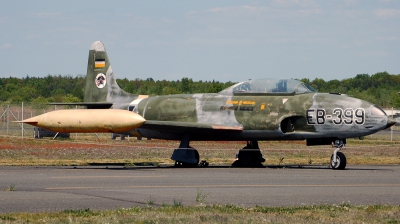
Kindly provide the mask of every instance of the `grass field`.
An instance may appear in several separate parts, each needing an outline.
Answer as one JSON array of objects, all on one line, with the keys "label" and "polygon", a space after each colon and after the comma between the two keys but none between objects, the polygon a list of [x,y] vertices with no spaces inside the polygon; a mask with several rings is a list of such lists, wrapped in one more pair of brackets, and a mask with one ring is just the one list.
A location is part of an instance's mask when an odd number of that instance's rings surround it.
[{"label": "grass field", "polygon": [[400,206],[379,205],[361,206],[352,206],[347,204],[335,205],[327,205],[292,207],[253,207],[249,208],[232,205],[214,205],[184,206],[177,204],[172,205],[164,205],[160,207],[154,207],[150,205],[125,209],[109,210],[98,211],[89,209],[73,210],[66,210],[61,212],[43,213],[22,213],[0,214],[0,223],[308,223],[388,223],[392,224],[396,223],[400,223]]}]

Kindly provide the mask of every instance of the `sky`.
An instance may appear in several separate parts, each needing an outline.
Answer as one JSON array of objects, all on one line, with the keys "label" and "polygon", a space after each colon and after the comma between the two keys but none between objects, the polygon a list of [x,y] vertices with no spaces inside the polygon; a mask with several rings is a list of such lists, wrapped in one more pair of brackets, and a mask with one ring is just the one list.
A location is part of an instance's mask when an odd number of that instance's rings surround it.
[{"label": "sky", "polygon": [[48,75],[86,75],[88,52],[92,43],[99,40],[104,43],[116,78],[167,80],[180,80],[185,77],[198,81],[205,81],[236,82],[250,79],[269,78],[282,78],[340,80],[354,77],[358,74],[373,74],[386,71],[390,74],[400,74],[400,1],[396,0],[265,0],[261,1],[243,0],[184,0],[180,1],[150,0],[143,1],[133,0],[106,1],[100,0],[93,1],[89,0],[49,1],[0,0],[0,77],[44,77]]}]

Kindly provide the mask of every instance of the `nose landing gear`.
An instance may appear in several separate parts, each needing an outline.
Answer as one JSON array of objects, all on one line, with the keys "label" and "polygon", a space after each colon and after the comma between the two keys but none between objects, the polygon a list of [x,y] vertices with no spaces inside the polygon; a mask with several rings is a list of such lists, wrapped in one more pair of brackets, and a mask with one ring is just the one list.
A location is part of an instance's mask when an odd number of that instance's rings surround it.
[{"label": "nose landing gear", "polygon": [[335,141],[332,146],[337,148],[334,151],[334,152],[331,157],[330,165],[332,169],[337,170],[344,170],[346,166],[347,162],[346,157],[342,152],[339,151],[342,150],[345,146],[345,142],[342,140],[335,140]]}]

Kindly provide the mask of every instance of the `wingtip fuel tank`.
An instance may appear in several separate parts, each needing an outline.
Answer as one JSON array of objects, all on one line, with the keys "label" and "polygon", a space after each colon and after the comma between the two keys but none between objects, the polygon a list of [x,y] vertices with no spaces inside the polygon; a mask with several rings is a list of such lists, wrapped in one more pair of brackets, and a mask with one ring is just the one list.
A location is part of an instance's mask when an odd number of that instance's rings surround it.
[{"label": "wingtip fuel tank", "polygon": [[82,133],[96,133],[107,132],[118,133],[130,131],[141,126],[146,120],[138,114],[127,110],[115,109],[87,109],[85,110],[59,110],[50,112],[27,119],[19,122],[28,124],[57,132]]}]

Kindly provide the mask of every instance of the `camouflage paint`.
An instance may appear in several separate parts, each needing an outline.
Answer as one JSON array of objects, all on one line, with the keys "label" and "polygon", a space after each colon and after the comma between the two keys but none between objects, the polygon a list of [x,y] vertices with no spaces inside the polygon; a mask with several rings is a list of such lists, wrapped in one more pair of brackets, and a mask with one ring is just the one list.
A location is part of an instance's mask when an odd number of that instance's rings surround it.
[{"label": "camouflage paint", "polygon": [[[110,63],[109,59],[103,44],[99,41],[95,41],[92,45],[89,52],[87,72],[85,90],[84,101],[92,103],[95,102],[113,102],[113,108],[117,109],[121,108],[126,109],[130,103],[139,97],[137,95],[133,95],[122,90],[118,85],[112,69]],[[106,81],[104,87],[99,88],[96,84],[97,79],[96,78],[100,76],[106,76]],[[103,66],[99,66],[99,62],[105,65]]]},{"label": "camouflage paint", "polygon": [[[344,95],[312,92],[303,92],[296,94],[295,92],[283,93],[276,92],[262,93],[230,92],[225,90],[218,94],[183,94],[159,96],[154,96],[147,98],[141,98],[121,90],[116,82],[106,51],[102,43],[98,41],[93,44],[89,52],[88,68],[85,92],[85,102],[112,102],[114,109],[131,109],[145,118],[147,122],[135,130],[145,137],[181,140],[185,138],[192,140],[267,140],[336,138],[341,139],[368,135],[379,131],[394,122],[383,113],[379,113],[380,109],[365,101]],[[274,90],[281,88],[288,88],[287,85],[299,82],[298,80],[283,80]],[[104,86],[98,86],[95,81],[99,74],[105,74],[106,82]],[[232,87],[245,92],[248,83],[243,83],[247,84],[242,86],[238,84]],[[263,88],[261,81],[253,80],[253,84],[259,89]],[[274,87],[275,83],[263,81]]]}]

